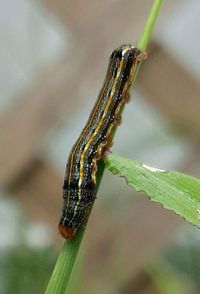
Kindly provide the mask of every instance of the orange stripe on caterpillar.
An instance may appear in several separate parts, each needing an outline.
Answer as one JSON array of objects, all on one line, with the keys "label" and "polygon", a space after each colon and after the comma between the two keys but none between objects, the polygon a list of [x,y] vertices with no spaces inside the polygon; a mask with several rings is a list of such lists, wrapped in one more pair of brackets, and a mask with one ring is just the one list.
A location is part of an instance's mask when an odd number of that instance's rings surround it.
[{"label": "orange stripe on caterpillar", "polygon": [[61,235],[66,239],[72,238],[79,226],[86,222],[96,197],[96,183],[97,163],[110,149],[112,145],[112,138],[113,130],[121,123],[121,112],[124,106],[129,101],[129,91],[138,62],[146,58],[146,54],[131,45],[123,45],[112,52],[104,84],[96,103],[84,128],[76,143],[74,145],[69,156],[66,169],[63,188],[63,200],[64,200],[61,218],[59,224],[59,230]]}]

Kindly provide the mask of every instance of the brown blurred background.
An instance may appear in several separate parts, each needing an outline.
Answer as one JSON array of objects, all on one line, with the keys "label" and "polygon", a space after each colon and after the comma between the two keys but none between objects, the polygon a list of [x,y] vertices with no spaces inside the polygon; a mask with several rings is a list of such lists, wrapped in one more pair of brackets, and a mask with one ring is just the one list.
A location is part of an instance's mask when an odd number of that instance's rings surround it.
[{"label": "brown blurred background", "polygon": [[[1,34],[0,63],[1,87],[0,110],[0,248],[2,256],[6,256],[5,261],[0,262],[2,277],[1,293],[26,293],[28,288],[39,272],[41,281],[34,284],[32,293],[42,293],[53,267],[57,251],[62,245],[63,241],[57,233],[57,226],[62,205],[62,183],[66,161],[69,151],[81,130],[95,101],[103,81],[109,56],[112,50],[122,44],[131,43],[136,45],[143,28],[153,1],[142,0],[94,1],[43,0],[39,1],[22,0],[1,2],[0,19]],[[199,231],[174,214],[151,202],[142,194],[135,193],[126,186],[124,181],[106,172],[82,244],[81,255],[75,276],[72,280],[70,293],[200,293],[198,277],[200,270],[195,262],[200,258],[199,245]],[[200,42],[198,37],[200,24],[200,3],[196,0],[165,1],[160,13],[148,52],[149,59],[143,63],[131,99],[123,115],[123,122],[116,135],[113,152],[135,159],[156,167],[181,171],[200,178],[200,161],[199,157],[200,137]],[[186,258],[183,266],[180,262],[176,249]],[[33,258],[37,260],[39,254],[37,265],[32,266]],[[46,252],[41,257],[39,252]]]}]

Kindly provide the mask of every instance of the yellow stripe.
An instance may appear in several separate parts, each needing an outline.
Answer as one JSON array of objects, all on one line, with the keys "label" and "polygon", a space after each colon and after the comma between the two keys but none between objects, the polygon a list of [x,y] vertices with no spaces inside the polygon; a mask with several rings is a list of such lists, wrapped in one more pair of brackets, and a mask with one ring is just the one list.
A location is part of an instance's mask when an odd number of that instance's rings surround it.
[{"label": "yellow stripe", "polygon": [[[104,93],[104,91],[107,85],[109,80],[109,76],[111,72],[112,66],[110,65],[107,75],[107,78],[103,88],[102,87],[101,93],[94,109],[92,112],[92,114],[87,124],[81,134],[79,138],[73,148],[73,152],[71,154],[70,161],[70,165],[68,173],[69,173],[68,180],[68,185],[70,185],[70,184],[72,173],[73,164],[74,156],[81,140],[83,139],[87,131],[88,131],[89,125],[96,115],[97,111],[100,104],[103,99]],[[67,199],[67,205],[69,204],[70,196],[70,190],[68,190]]]},{"label": "yellow stripe", "polygon": [[[117,72],[116,78],[111,91],[110,97],[109,97],[107,105],[105,107],[104,112],[94,133],[92,134],[81,155],[80,164],[79,178],[78,189],[79,187],[78,194],[78,200],[75,207],[74,213],[75,213],[80,202],[81,198],[81,185],[83,177],[84,169],[84,161],[85,155],[90,145],[93,141],[95,137],[98,133],[100,129],[103,124],[104,119],[107,113],[113,98],[113,96],[115,92],[116,85],[120,76],[121,71],[124,63],[124,59],[123,56],[120,62],[120,65]],[[127,48],[122,52],[122,56],[130,49],[128,48]]]}]

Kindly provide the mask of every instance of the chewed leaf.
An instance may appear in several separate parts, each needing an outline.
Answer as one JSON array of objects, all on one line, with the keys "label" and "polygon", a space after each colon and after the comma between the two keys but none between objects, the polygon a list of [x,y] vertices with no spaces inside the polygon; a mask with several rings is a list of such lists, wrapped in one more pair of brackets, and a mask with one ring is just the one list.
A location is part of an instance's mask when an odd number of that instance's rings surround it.
[{"label": "chewed leaf", "polygon": [[118,174],[121,176],[125,177],[128,185],[138,191],[142,191],[148,195],[152,201],[158,202],[164,207],[175,212],[193,224],[200,227],[200,180],[181,173],[154,168],[130,159],[123,158],[112,154],[104,159],[105,165],[113,174]]}]

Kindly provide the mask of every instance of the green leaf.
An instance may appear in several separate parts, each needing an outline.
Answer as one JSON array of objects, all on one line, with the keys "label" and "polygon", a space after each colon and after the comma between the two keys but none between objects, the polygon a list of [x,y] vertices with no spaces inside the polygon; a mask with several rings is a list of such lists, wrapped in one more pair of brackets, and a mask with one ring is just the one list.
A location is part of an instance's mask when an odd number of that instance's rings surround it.
[{"label": "green leaf", "polygon": [[124,158],[114,155],[110,155],[104,159],[107,168],[114,174],[118,174],[123,177],[125,177],[128,185],[138,191],[142,191],[148,195],[151,200],[159,203],[167,209],[172,210],[193,224],[200,227],[200,180],[181,173],[170,171],[166,171],[149,167],[136,161]]}]

